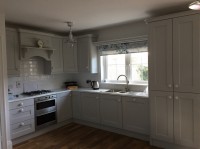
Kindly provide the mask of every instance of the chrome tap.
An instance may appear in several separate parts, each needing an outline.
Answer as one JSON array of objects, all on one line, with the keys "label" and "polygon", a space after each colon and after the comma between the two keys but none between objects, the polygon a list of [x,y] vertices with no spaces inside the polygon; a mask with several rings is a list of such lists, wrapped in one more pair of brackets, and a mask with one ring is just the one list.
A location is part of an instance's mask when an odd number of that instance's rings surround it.
[{"label": "chrome tap", "polygon": [[128,88],[129,81],[126,75],[119,75],[117,79],[117,80],[122,76],[124,76],[126,79],[126,84],[125,91],[128,92],[129,90],[129,86]]}]

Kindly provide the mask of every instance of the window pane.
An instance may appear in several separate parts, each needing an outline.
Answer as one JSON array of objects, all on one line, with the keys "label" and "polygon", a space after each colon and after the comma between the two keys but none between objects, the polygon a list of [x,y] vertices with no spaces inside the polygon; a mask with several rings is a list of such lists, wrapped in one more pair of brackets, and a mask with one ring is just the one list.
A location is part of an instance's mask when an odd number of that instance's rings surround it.
[{"label": "window pane", "polygon": [[134,53],[130,54],[131,56],[130,69],[131,71],[130,76],[132,81],[148,81],[148,52],[143,52],[139,53]]}]

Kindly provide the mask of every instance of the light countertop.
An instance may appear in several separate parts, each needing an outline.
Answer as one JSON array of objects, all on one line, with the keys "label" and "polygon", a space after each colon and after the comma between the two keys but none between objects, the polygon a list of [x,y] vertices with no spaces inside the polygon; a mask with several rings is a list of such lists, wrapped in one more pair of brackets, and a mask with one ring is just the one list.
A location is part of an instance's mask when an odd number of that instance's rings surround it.
[{"label": "light countertop", "polygon": [[[79,88],[77,89],[72,91],[81,92],[89,92],[93,93],[108,94],[113,95],[126,96],[137,97],[148,98],[148,94],[147,94],[143,92],[137,92],[131,91],[126,93],[110,92],[105,92],[109,90],[110,89],[102,89],[94,90],[90,88]],[[35,96],[19,95],[18,97],[14,97],[14,98],[8,100],[9,102],[13,102],[23,100],[34,98],[35,98],[39,97],[53,94],[57,94],[67,92],[71,92],[71,90],[63,89],[54,89],[56,90],[52,90],[52,92],[46,94],[34,95]]]}]

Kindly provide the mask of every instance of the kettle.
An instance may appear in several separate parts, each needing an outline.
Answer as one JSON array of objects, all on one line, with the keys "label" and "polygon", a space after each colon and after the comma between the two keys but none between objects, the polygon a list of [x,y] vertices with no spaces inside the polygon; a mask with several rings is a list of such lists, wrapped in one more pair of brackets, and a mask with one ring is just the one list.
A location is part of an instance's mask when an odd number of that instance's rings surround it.
[{"label": "kettle", "polygon": [[91,86],[94,90],[98,90],[99,88],[99,82],[97,81],[91,81]]}]

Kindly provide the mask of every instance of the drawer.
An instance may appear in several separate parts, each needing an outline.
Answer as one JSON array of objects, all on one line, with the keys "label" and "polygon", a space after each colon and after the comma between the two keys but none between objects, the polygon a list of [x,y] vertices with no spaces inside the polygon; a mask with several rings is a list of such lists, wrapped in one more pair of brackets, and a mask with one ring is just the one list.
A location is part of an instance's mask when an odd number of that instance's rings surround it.
[{"label": "drawer", "polygon": [[34,119],[32,119],[24,121],[11,125],[11,139],[13,139],[27,134],[31,133],[35,131],[35,124]]},{"label": "drawer", "polygon": [[10,112],[10,122],[11,124],[18,123],[22,121],[26,121],[25,120],[34,118],[34,106],[26,106],[28,107],[24,107],[8,111]]},{"label": "drawer", "polygon": [[10,110],[13,109],[19,108],[27,106],[34,105],[34,99],[32,98],[33,99],[28,99],[14,102],[10,102],[9,104],[9,108]]}]

